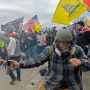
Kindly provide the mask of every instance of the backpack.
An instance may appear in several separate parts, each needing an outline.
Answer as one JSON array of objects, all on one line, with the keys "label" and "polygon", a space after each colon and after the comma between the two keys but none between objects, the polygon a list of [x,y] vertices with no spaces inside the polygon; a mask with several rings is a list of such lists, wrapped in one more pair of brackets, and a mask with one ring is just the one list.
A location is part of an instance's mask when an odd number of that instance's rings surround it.
[{"label": "backpack", "polygon": [[[49,47],[49,51],[48,60],[49,58],[48,63],[48,70],[51,71],[52,60],[54,53],[55,50],[54,45],[52,45]],[[78,59],[79,57],[79,52],[77,47],[75,45],[76,50],[75,50],[74,54]]]}]

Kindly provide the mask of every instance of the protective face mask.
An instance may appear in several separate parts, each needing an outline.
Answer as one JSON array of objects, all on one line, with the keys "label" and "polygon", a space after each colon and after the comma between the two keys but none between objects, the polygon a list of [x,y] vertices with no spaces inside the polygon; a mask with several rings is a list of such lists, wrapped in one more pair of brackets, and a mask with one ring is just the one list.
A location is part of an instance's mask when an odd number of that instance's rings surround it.
[{"label": "protective face mask", "polygon": [[65,55],[70,55],[70,50],[71,50],[70,46],[66,45],[64,45],[61,49],[60,47],[62,54],[62,55],[67,56]]},{"label": "protective face mask", "polygon": [[57,55],[61,56],[61,52],[60,54],[61,51],[57,48],[55,48],[55,53],[56,51]]}]

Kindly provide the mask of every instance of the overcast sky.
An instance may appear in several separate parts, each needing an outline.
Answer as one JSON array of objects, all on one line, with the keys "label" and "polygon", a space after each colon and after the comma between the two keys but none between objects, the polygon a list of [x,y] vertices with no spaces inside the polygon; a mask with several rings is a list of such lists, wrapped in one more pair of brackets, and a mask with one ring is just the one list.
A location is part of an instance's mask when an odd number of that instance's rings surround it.
[{"label": "overcast sky", "polygon": [[[27,20],[32,17],[36,14],[38,15],[39,21],[42,27],[47,27],[45,26],[50,27],[52,27],[54,24],[54,23],[51,22],[51,20],[54,14],[56,8],[60,0],[0,0],[0,25],[3,24],[8,23],[6,22],[12,21],[23,16],[24,16],[24,22],[25,24]],[[56,27],[58,27],[58,30],[61,26],[60,24],[56,24],[55,23]]]}]

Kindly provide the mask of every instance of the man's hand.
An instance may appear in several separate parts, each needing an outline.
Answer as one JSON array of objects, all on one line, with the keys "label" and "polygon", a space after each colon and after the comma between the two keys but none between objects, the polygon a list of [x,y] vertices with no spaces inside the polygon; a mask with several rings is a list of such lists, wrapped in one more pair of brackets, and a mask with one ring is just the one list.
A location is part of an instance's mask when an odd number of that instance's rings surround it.
[{"label": "man's hand", "polygon": [[72,58],[71,60],[70,58],[70,63],[74,66],[76,67],[80,65],[81,65],[81,60],[76,58]]},{"label": "man's hand", "polygon": [[30,37],[28,37],[29,40],[34,40]]},{"label": "man's hand", "polygon": [[10,60],[9,59],[11,68],[20,68],[20,64],[16,61],[14,60]]},{"label": "man's hand", "polygon": [[27,48],[26,44],[25,47],[26,48]]}]

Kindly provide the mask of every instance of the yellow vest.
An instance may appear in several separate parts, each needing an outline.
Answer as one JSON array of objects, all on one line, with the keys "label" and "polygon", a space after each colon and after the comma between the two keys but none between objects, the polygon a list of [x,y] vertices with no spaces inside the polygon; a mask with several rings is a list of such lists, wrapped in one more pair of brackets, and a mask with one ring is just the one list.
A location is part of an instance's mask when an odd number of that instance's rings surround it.
[{"label": "yellow vest", "polygon": [[0,47],[4,47],[5,46],[5,42],[1,40],[0,41]]}]

